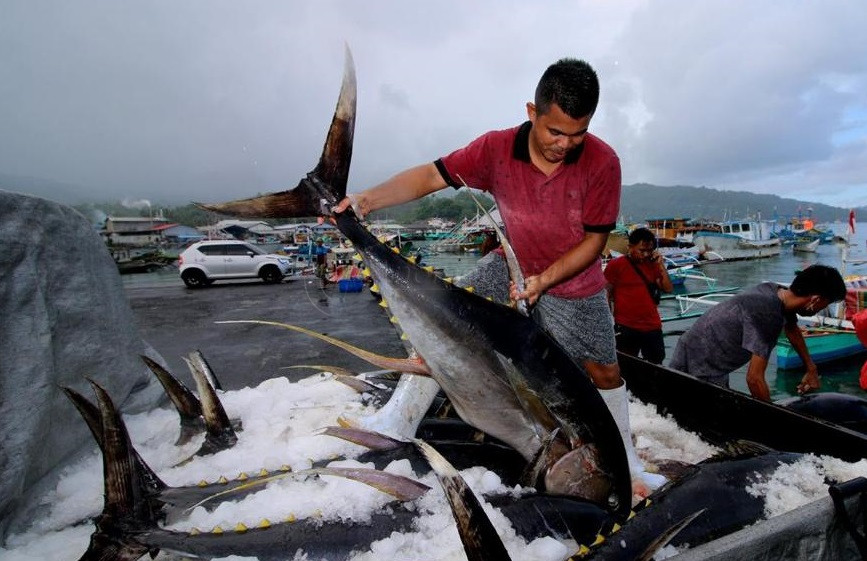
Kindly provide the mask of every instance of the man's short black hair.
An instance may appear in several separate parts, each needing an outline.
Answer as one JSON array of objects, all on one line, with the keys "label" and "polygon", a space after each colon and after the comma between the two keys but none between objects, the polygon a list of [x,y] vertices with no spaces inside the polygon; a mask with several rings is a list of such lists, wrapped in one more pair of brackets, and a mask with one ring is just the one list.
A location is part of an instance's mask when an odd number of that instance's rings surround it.
[{"label": "man's short black hair", "polygon": [[843,300],[847,292],[845,284],[841,275],[837,269],[822,265],[813,265],[797,273],[789,289],[798,296],[805,296],[818,295],[832,302]]},{"label": "man's short black hair", "polygon": [[628,241],[629,245],[636,245],[642,242],[652,242],[653,248],[657,248],[657,239],[654,233],[647,228],[641,227],[635,229],[628,235]]},{"label": "man's short black hair", "polygon": [[571,118],[578,119],[591,115],[595,112],[599,98],[599,81],[594,69],[585,61],[572,58],[563,58],[548,67],[542,76],[536,88],[534,104],[538,113],[544,115],[549,111],[552,104],[556,104]]}]

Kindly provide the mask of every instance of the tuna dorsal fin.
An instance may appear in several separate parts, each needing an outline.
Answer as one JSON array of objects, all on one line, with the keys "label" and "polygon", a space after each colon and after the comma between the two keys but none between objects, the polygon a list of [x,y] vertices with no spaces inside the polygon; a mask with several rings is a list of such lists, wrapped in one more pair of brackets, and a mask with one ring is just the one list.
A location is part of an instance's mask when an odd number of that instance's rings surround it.
[{"label": "tuna dorsal fin", "polygon": [[727,460],[738,459],[742,459],[760,456],[775,451],[775,450],[760,443],[743,439],[739,439],[728,442],[722,450],[716,454],[705,460],[701,463],[709,463]]},{"label": "tuna dorsal fin", "polygon": [[97,397],[102,429],[102,443],[105,495],[103,514],[120,519],[125,518],[146,512],[146,504],[142,495],[143,484],[139,481],[140,475],[136,472],[133,458],[131,442],[125,424],[105,389],[93,380],[89,380]]},{"label": "tuna dorsal fin", "polygon": [[668,528],[653,541],[642,554],[635,558],[638,561],[650,561],[660,549],[666,546],[678,533],[689,525],[692,521],[705,512],[706,509],[701,509],[685,517],[679,521],[673,524]]},{"label": "tuna dorsal fin", "polygon": [[216,390],[223,391],[222,385],[208,362],[200,350],[197,349],[190,353],[189,356],[190,360],[194,361],[201,369],[210,383]]},{"label": "tuna dorsal fin", "polygon": [[202,431],[202,407],[198,398],[182,383],[167,370],[155,361],[144,355],[140,355],[143,361],[159,380],[165,391],[178,413],[180,420],[180,430],[176,445],[184,445]]},{"label": "tuna dorsal fin", "polygon": [[182,357],[188,365],[195,381],[202,406],[202,414],[205,420],[206,432],[206,438],[197,454],[202,455],[212,454],[218,451],[230,448],[236,444],[238,439],[226,412],[214,388],[208,380],[206,374],[199,363],[186,357]]},{"label": "tuna dorsal fin", "polygon": [[[100,410],[82,395],[68,387],[61,387],[64,392],[77,409],[87,424],[101,450],[103,447],[103,428]],[[168,487],[144,461],[135,449],[132,448],[134,468],[140,476],[139,482],[143,485],[142,490],[146,495],[155,494]]]},{"label": "tuna dorsal fin", "polygon": [[477,498],[457,471],[444,457],[431,446],[423,441],[415,440],[416,445],[430,463],[444,491],[451,508],[468,561],[507,561],[511,559],[501,539]]}]

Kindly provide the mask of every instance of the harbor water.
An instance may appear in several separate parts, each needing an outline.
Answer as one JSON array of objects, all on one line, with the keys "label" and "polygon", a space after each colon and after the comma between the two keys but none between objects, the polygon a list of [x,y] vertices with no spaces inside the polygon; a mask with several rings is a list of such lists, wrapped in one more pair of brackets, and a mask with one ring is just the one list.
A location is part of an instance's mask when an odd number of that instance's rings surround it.
[{"label": "harbor water", "polygon": [[[797,271],[813,264],[823,264],[841,269],[845,275],[867,275],[867,264],[842,263],[844,245],[833,243],[819,246],[817,253],[795,253],[790,246],[784,246],[780,255],[764,259],[710,263],[700,267],[701,272],[715,280],[715,287],[747,287],[766,281],[789,283]],[[866,353],[857,356],[819,365],[822,382],[821,391],[834,391],[865,396],[858,384],[858,374],[867,357]],[[471,270],[479,258],[479,254],[465,253],[426,253],[422,263],[442,270],[446,276],[459,276]],[[776,357],[773,352],[766,376],[773,400],[796,395],[795,389],[803,374],[802,370],[783,370],[777,368]],[[171,266],[155,272],[121,276],[127,287],[148,286],[183,287],[176,268]],[[670,358],[679,336],[694,322],[695,318],[666,321],[663,326],[666,344],[666,355]],[[867,223],[857,223],[855,235],[851,237],[848,252],[850,260],[867,260]],[[744,367],[730,375],[730,385],[734,389],[747,393]],[[664,300],[660,307],[661,316],[665,317],[677,315],[678,305],[674,300]],[[684,289],[688,292],[706,290],[707,283],[687,278]],[[832,227],[837,235],[846,236],[846,224],[835,223]],[[421,250],[427,243],[415,242]]]}]

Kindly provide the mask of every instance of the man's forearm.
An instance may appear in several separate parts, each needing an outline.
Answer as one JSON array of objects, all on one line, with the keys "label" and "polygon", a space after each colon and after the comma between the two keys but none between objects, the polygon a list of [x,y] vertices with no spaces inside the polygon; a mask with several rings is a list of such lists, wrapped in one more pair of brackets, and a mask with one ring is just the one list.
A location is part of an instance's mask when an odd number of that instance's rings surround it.
[{"label": "man's forearm", "polygon": [[539,275],[541,282],[546,290],[582,272],[592,265],[600,255],[605,246],[607,239],[607,234],[590,233],[580,242],[547,268],[544,272]]},{"label": "man's forearm", "polygon": [[415,200],[447,186],[435,166],[431,163],[414,167],[401,172],[380,184],[355,195],[365,215],[377,210],[394,206]]},{"label": "man's forearm", "polygon": [[767,367],[768,361],[762,357],[753,354],[748,364],[748,368],[746,376],[746,380],[748,388],[752,396],[763,401],[770,401],[770,392],[765,377],[765,372]]},{"label": "man's forearm", "polygon": [[787,338],[807,369],[815,369],[815,365],[812,360],[801,330],[797,324],[786,324],[784,330],[786,334]]}]

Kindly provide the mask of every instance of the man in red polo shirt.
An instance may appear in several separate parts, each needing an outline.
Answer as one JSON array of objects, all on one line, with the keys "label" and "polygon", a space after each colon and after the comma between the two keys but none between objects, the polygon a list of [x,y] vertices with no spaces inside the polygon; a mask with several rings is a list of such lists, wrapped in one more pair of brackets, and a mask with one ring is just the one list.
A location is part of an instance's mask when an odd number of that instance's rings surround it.
[{"label": "man in red polo shirt", "polygon": [[462,282],[473,285],[476,291],[497,300],[522,299],[535,306],[533,317],[587,370],[611,411],[623,437],[633,477],[641,492],[643,484],[653,489],[665,480],[654,474],[645,474],[632,444],[629,426],[627,394],[616,359],[612,314],[608,306],[600,256],[618,215],[621,184],[620,160],[614,150],[587,130],[599,99],[599,83],[594,70],[585,61],[564,58],[547,68],[537,87],[534,101],[526,104],[529,121],[512,129],[488,132],[467,145],[434,162],[413,167],[366,191],[349,195],[334,210],[339,213],[351,205],[360,218],[373,211],[411,201],[450,186],[458,188],[465,184],[493,194],[525,278],[525,290],[519,294],[510,281],[501,250],[490,252]]},{"label": "man in red polo shirt", "polygon": [[658,253],[656,236],[648,228],[636,228],[628,235],[628,253],[611,260],[603,271],[608,283],[609,299],[612,306],[615,324],[617,349],[625,353],[641,357],[650,362],[661,364],[665,357],[662,323],[652,291],[656,291],[657,299],[660,292],[672,293],[673,286],[662,256]]}]

